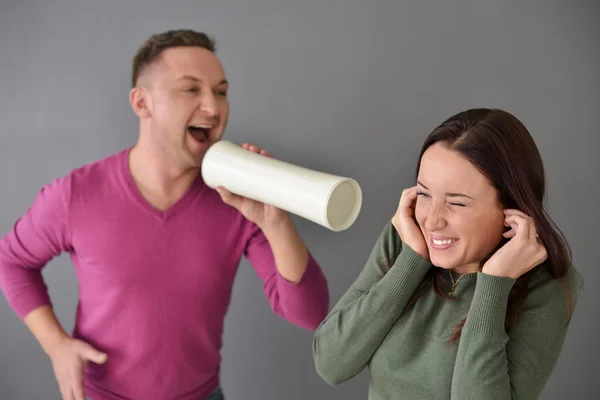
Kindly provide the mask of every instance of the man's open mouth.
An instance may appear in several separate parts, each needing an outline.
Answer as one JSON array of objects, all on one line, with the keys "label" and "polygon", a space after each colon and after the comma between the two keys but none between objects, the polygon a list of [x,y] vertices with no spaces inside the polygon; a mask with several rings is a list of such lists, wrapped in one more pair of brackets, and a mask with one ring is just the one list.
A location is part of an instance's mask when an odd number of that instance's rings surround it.
[{"label": "man's open mouth", "polygon": [[188,126],[188,131],[192,136],[196,140],[203,143],[209,139],[212,128],[212,125],[204,124],[196,124]]}]

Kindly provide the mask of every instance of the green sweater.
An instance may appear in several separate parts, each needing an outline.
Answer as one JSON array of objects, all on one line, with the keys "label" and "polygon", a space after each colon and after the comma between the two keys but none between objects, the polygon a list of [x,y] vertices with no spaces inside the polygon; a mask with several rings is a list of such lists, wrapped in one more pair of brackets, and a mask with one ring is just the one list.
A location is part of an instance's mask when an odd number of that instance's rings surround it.
[{"label": "green sweater", "polygon": [[[563,280],[552,280],[548,274],[531,282],[528,297],[515,327],[507,334],[504,327],[508,296],[515,280],[476,273],[465,275],[458,283],[453,296],[459,301],[445,301],[436,296],[432,288],[406,313],[402,311],[428,270],[434,266],[402,243],[392,224],[388,223],[378,240],[361,274],[332,310],[314,334],[313,351],[317,372],[328,384],[337,385],[351,378],[368,366],[370,371],[369,400],[408,399],[428,400],[435,399],[470,400],[537,399],[558,360],[566,334],[569,308]],[[453,329],[464,317],[467,317],[459,344],[446,344]],[[575,273],[571,267],[568,277],[575,300]],[[394,263],[386,274],[385,259]]]}]

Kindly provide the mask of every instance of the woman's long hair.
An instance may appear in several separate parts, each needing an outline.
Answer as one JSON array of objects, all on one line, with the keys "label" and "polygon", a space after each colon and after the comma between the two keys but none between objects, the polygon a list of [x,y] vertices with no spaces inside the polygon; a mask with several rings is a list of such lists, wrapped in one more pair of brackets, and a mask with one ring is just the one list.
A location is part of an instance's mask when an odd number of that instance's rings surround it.
[{"label": "woman's long hair", "polygon": [[[509,295],[505,326],[507,332],[513,328],[527,297],[529,283],[532,275],[544,269],[555,279],[566,276],[572,262],[572,255],[570,247],[564,236],[544,209],[545,189],[545,175],[542,159],[535,143],[527,129],[516,117],[505,111],[494,109],[470,109],[452,116],[435,129],[426,139],[422,147],[416,173],[418,177],[421,158],[427,149],[435,143],[443,143],[451,149],[458,152],[469,161],[488,179],[498,192],[501,206],[505,208],[517,209],[532,217],[536,225],[536,230],[547,251],[547,259],[540,265],[518,278]],[[432,268],[422,281],[405,308],[411,308],[432,285],[437,295],[446,299],[450,299],[446,289],[448,282],[446,270],[438,268]],[[459,341],[466,317],[455,328],[449,339],[450,344]],[[573,296],[567,284],[567,294],[570,310],[572,310]],[[503,238],[498,248],[506,243],[507,239]],[[480,270],[490,255],[480,264]]]}]

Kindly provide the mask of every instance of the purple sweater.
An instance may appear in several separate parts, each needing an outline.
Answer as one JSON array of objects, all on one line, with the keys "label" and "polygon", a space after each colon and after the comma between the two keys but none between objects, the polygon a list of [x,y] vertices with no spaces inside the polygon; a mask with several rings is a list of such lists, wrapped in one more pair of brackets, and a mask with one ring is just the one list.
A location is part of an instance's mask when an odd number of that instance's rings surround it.
[{"label": "purple sweater", "polygon": [[242,256],[246,257],[263,283],[263,289],[274,313],[303,328],[315,329],[328,313],[329,301],[327,283],[320,267],[310,254],[307,269],[300,283],[292,284],[278,274],[269,244],[257,226],[244,218],[237,210],[223,203],[218,193],[204,184],[200,175],[182,198],[165,212],[157,211],[141,196],[128,169],[128,149],[77,169],[43,187],[32,205],[0,243],[0,285],[10,305],[21,318],[37,307],[52,304],[40,271],[48,262],[62,252],[69,252],[79,283],[79,300],[73,337],[81,339],[109,355],[105,365],[88,364],[85,373],[86,395],[96,400],[115,399],[203,399],[219,385],[223,324],[230,300],[234,279]]}]

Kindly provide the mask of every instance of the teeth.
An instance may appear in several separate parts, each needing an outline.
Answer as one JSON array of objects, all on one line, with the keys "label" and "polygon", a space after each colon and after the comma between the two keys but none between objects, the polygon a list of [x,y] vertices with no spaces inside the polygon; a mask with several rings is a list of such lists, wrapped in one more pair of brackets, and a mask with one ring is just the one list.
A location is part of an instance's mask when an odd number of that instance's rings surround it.
[{"label": "teeth", "polygon": [[444,245],[452,243],[456,241],[457,239],[439,240],[433,239],[434,244],[439,245]]},{"label": "teeth", "polygon": [[205,129],[209,129],[213,127],[211,125],[199,124],[197,125],[192,125],[190,126],[194,128]]}]

